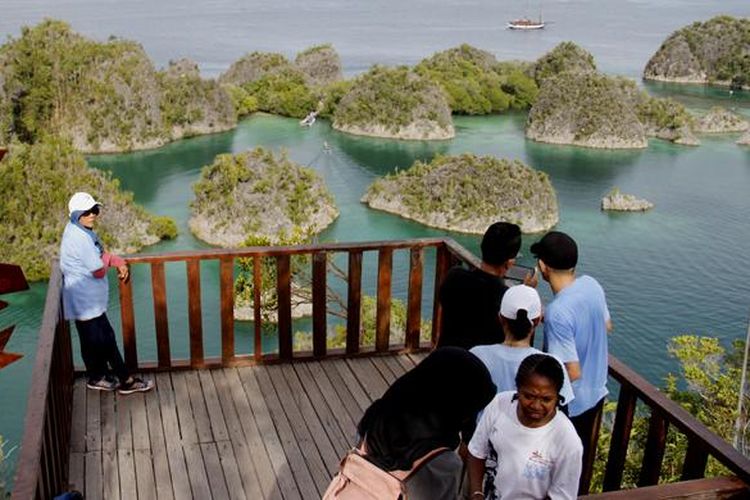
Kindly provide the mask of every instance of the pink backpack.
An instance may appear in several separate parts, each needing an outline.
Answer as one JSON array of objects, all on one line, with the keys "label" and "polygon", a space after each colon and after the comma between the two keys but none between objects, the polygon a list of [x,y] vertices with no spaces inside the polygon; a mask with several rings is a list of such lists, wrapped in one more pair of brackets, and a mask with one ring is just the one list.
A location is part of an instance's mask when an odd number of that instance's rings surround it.
[{"label": "pink backpack", "polygon": [[323,496],[323,500],[405,500],[409,498],[407,488],[406,481],[430,460],[450,448],[442,447],[431,451],[413,463],[413,467],[407,471],[385,471],[380,468],[365,458],[361,450],[355,448],[349,452],[341,462],[339,471],[333,479]]}]

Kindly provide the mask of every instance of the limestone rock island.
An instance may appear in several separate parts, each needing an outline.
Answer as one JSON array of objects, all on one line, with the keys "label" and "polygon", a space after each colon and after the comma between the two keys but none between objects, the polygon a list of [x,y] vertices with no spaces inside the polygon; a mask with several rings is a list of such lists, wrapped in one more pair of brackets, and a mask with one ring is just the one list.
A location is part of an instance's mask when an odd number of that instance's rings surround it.
[{"label": "limestone rock island", "polygon": [[233,155],[227,154],[218,155],[212,164],[204,168],[200,179],[193,188],[196,197],[191,204],[190,230],[200,239],[211,244],[224,247],[237,247],[245,245],[248,240],[264,239],[273,245],[291,238],[316,234],[329,225],[339,214],[332,196],[321,179],[314,171],[291,162],[284,154],[278,155],[259,147],[253,150]]},{"label": "limestone rock island", "polygon": [[394,68],[376,66],[355,80],[351,88],[342,98],[337,107],[333,116],[333,128],[340,131],[358,135],[411,140],[437,140],[453,138],[455,134],[451,116],[451,111],[444,92],[437,83],[430,79],[419,75],[405,66]]},{"label": "limestone rock island", "polygon": [[748,130],[749,126],[748,122],[734,113],[721,107],[714,107],[705,115],[698,120],[696,128],[701,133],[720,133],[743,132]]},{"label": "limestone rock island", "polygon": [[750,51],[750,19],[727,16],[719,16],[704,22],[696,22],[680,29],[668,37],[646,65],[643,75],[645,79],[684,83],[714,84],[746,89],[750,88],[750,67],[747,63],[747,55]]},{"label": "limestone rock island", "polygon": [[539,172],[520,162],[466,153],[459,156],[438,156],[429,163],[415,162],[409,169],[391,174],[374,182],[361,200],[373,208],[396,214],[433,227],[467,233],[482,234],[490,224],[496,221],[506,221],[518,224],[525,233],[546,231],[558,223],[559,215],[556,194],[546,173]]},{"label": "limestone rock island", "polygon": [[604,197],[602,198],[601,205],[601,209],[605,211],[645,211],[653,208],[654,204],[646,200],[635,197],[634,195],[621,193],[619,189],[615,187]]}]

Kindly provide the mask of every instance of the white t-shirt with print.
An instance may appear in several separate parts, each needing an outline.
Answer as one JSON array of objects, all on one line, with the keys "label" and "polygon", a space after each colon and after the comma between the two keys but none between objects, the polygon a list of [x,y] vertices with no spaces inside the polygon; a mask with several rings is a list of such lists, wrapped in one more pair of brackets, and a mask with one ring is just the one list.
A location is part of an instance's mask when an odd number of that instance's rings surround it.
[{"label": "white t-shirt with print", "polygon": [[571,422],[562,412],[558,411],[553,419],[544,426],[536,428],[525,427],[517,418],[518,401],[511,401],[515,391],[500,392],[487,406],[468,447],[471,454],[478,459],[486,459],[492,446],[497,453],[497,467],[494,481],[497,498],[543,499],[548,496],[551,500],[576,498],[581,470],[582,444]]}]

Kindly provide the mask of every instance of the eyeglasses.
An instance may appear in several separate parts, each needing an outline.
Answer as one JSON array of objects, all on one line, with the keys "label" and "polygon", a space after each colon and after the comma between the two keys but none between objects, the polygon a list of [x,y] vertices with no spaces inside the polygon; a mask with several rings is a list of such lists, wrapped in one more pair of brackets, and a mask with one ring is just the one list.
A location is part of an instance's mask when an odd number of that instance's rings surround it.
[{"label": "eyeglasses", "polygon": [[100,210],[98,205],[95,205],[95,206],[88,210],[82,213],[81,216],[82,217],[90,216],[91,214],[98,215],[99,215]]}]

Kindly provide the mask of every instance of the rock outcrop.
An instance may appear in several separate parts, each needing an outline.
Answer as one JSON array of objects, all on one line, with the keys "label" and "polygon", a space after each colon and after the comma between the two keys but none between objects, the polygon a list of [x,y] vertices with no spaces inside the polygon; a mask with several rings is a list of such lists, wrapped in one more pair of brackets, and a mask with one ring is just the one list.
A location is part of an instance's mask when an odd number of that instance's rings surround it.
[{"label": "rock outcrop", "polygon": [[613,188],[601,201],[601,209],[605,211],[645,211],[653,208],[654,204],[646,200],[635,197],[634,195],[621,193],[618,188]]},{"label": "rock outcrop", "polygon": [[697,120],[696,131],[700,133],[722,133],[743,132],[748,130],[749,126],[748,122],[734,113],[721,107],[714,107],[708,113]]},{"label": "rock outcrop", "polygon": [[738,139],[737,144],[746,146],[750,146],[750,132],[746,132]]},{"label": "rock outcrop", "polygon": [[311,47],[297,54],[294,64],[306,77],[309,84],[313,86],[320,86],[327,85],[342,80],[343,76],[341,61],[339,55],[332,45],[328,44]]},{"label": "rock outcrop", "polygon": [[436,228],[468,233],[481,234],[495,221],[506,221],[518,224],[525,233],[546,231],[558,222],[559,215],[556,195],[548,176],[518,161],[501,160],[494,157],[464,154],[459,156],[439,156],[429,163],[415,162],[409,169],[389,175],[374,182],[361,200],[373,208],[396,214]]},{"label": "rock outcrop", "polygon": [[547,77],[544,81],[536,101],[529,114],[526,125],[526,137],[533,140],[556,144],[569,144],[587,147],[612,149],[625,148],[643,148],[647,146],[646,131],[639,119],[626,92],[623,91],[623,80],[592,72],[564,72]]},{"label": "rock outcrop", "polygon": [[230,96],[215,80],[201,80],[198,64],[188,59],[180,59],[169,63],[168,69],[159,73],[162,92],[161,108],[166,123],[171,124],[170,137],[174,139],[220,132],[234,128],[237,123],[235,110]]},{"label": "rock outcrop", "polygon": [[89,168],[83,156],[74,149],[69,139],[48,135],[32,145],[14,143],[10,145],[9,152],[0,162],[0,218],[0,254],[5,260],[21,265],[28,280],[40,280],[49,277],[51,259],[58,254],[60,238],[67,222],[67,204],[71,195],[78,191],[90,192],[104,206],[95,228],[107,250],[117,254],[132,253],[161,240],[175,237],[178,231],[172,219],[152,215],[134,203],[132,193],[120,191],[118,183],[102,170]]},{"label": "rock outcrop", "polygon": [[234,155],[226,154],[218,155],[212,164],[204,168],[200,179],[194,186],[195,199],[191,204],[190,230],[200,239],[214,245],[225,247],[238,247],[246,245],[249,239],[263,238],[273,245],[292,237],[308,236],[320,232],[332,222],[339,214],[332,197],[320,177],[312,170],[293,163],[284,154],[277,156],[261,148]]},{"label": "rock outcrop", "polygon": [[704,83],[731,86],[737,88],[750,88],[750,65],[746,62],[750,51],[750,19],[719,16],[705,22],[697,22],[682,28],[668,37],[648,62],[644,70],[643,77],[647,79],[683,83]]},{"label": "rock outcrop", "polygon": [[232,96],[237,114],[241,116],[257,111],[263,111],[284,116],[302,118],[314,111],[330,113],[329,107],[340,97],[331,95],[341,90],[335,85],[343,80],[339,55],[331,45],[321,45],[306,50],[298,54],[293,64],[282,54],[255,52],[246,55],[234,63],[230,67],[219,79]]},{"label": "rock outcrop", "polygon": [[589,52],[572,42],[569,41],[560,43],[552,50],[538,59],[531,69],[531,73],[539,86],[548,78],[564,72],[580,73],[595,72],[596,68],[595,62],[593,57]]},{"label": "rock outcrop", "polygon": [[438,140],[452,138],[455,134],[451,116],[451,111],[442,89],[434,81],[421,76],[404,66],[393,68],[377,66],[355,80],[350,89],[339,102],[333,116],[333,128],[340,131],[357,135],[414,140]]},{"label": "rock outcrop", "polygon": [[103,44],[74,33],[64,22],[47,20],[32,28],[23,28],[21,37],[9,40],[0,50],[0,80],[4,89],[0,92],[0,140],[12,134],[25,142],[32,142],[50,131],[70,137],[77,150],[89,153],[120,152],[157,147],[182,136],[230,129],[236,124],[235,115],[223,90],[210,81],[203,82],[191,69],[188,76],[177,81],[171,77],[172,70],[161,73],[156,70],[139,43],[113,38]]}]

